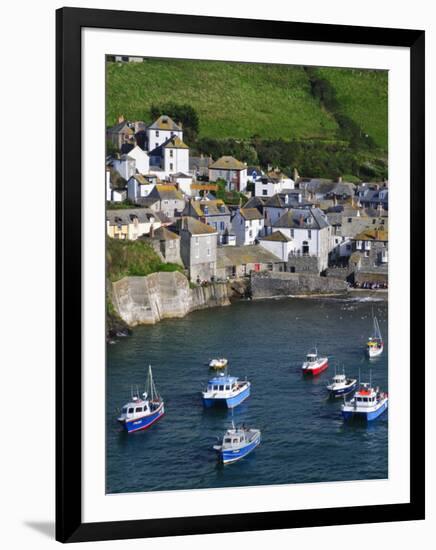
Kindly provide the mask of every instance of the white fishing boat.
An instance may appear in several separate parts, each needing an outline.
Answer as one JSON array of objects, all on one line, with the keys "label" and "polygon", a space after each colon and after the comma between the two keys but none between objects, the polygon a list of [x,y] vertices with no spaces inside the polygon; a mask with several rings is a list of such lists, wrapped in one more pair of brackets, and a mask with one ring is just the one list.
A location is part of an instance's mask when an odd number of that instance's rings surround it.
[{"label": "white fishing boat", "polygon": [[221,368],[225,368],[228,364],[228,360],[225,358],[216,358],[210,360],[209,365],[210,368],[214,368],[218,369]]},{"label": "white fishing boat", "polygon": [[378,356],[382,354],[384,346],[384,344],[381,333],[379,325],[377,318],[373,315],[373,321],[374,325],[373,330],[373,335],[369,337],[366,348],[369,358],[373,358]]},{"label": "white fishing boat", "polygon": [[218,445],[214,445],[214,450],[217,451],[220,461],[224,464],[232,463],[240,460],[250,453],[260,444],[261,438],[261,434],[260,430],[247,428],[244,426],[236,428],[232,421],[232,428],[227,430],[222,440],[222,443]]}]

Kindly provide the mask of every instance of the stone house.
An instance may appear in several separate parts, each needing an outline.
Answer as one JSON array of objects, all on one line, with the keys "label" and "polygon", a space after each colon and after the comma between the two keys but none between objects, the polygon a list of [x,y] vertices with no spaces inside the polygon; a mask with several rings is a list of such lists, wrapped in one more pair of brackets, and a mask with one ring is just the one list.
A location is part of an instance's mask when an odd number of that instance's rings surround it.
[{"label": "stone house", "polygon": [[177,220],[176,227],[181,239],[180,244],[181,257],[184,265],[188,272],[190,280],[194,282],[209,281],[216,277],[217,247],[217,240],[218,234],[216,230],[210,226],[190,216],[185,216]]},{"label": "stone house", "polygon": [[260,236],[263,231],[264,225],[264,217],[257,208],[239,208],[232,219],[232,224],[233,232],[236,237],[236,244],[237,246],[254,244],[257,238]]},{"label": "stone house", "polygon": [[180,250],[180,236],[164,227],[159,227],[155,231],[153,227],[147,237],[140,237],[151,246],[165,262],[178,264],[182,265]]},{"label": "stone house", "polygon": [[106,139],[113,144],[116,149],[121,150],[122,146],[126,143],[130,143],[134,140],[135,134],[134,128],[133,128],[131,123],[125,120],[123,116],[120,116],[116,125],[107,129],[106,132]]},{"label": "stone house", "polygon": [[217,275],[218,279],[237,278],[248,276],[253,272],[268,271],[285,271],[285,262],[280,258],[265,248],[259,245],[249,245],[245,246],[219,247],[217,253]]},{"label": "stone house", "polygon": [[146,198],[149,202],[149,205],[152,210],[156,210],[164,213],[168,218],[173,219],[183,212],[185,205],[185,201],[182,193],[174,185],[168,184],[156,184],[152,190]]},{"label": "stone house", "polygon": [[368,273],[382,273],[387,275],[388,267],[388,230],[381,227],[366,230],[356,235],[351,239],[352,245],[352,255],[349,260],[355,272]]},{"label": "stone house", "polygon": [[226,236],[232,233],[231,213],[223,201],[219,199],[213,200],[202,199],[198,200],[191,200],[187,203],[183,212],[183,215],[192,217],[213,227],[218,233],[218,243],[223,245]]},{"label": "stone house", "polygon": [[214,182],[221,180],[226,181],[226,189],[229,191],[234,191],[245,192],[247,185],[247,165],[231,156],[223,156],[209,166],[209,181]]},{"label": "stone house", "polygon": [[205,156],[201,155],[200,157],[189,157],[189,173],[193,175],[195,178],[200,179],[208,178],[209,174],[209,166],[213,163],[213,159],[209,156]]}]

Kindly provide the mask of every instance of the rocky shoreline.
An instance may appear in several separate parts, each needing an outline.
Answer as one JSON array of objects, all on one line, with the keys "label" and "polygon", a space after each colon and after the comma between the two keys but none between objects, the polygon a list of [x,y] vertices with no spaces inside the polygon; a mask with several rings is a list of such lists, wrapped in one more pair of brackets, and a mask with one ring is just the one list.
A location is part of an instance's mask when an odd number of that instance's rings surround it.
[{"label": "rocky shoreline", "polygon": [[107,314],[107,337],[124,336],[129,334],[131,328],[138,325],[154,324],[165,318],[180,318],[195,310],[225,306],[241,299],[259,300],[295,297],[302,298],[330,298],[388,300],[388,290],[370,290],[349,288],[345,281],[340,279],[320,277],[315,275],[278,272],[253,273],[250,278],[237,279],[225,282],[215,282],[197,286],[191,285],[186,277],[178,272],[161,272],[144,277],[126,277],[112,284],[110,290],[110,299],[114,309]]}]

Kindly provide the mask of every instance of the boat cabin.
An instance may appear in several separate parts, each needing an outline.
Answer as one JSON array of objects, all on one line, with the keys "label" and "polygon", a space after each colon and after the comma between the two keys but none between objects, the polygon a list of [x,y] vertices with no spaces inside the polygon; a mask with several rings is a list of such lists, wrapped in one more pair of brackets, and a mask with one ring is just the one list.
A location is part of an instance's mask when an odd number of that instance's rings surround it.
[{"label": "boat cabin", "polygon": [[377,398],[377,394],[374,389],[369,386],[369,384],[362,384],[361,388],[356,393],[354,398],[357,405],[370,407],[375,405]]},{"label": "boat cabin", "polygon": [[223,376],[221,377],[216,377],[209,380],[207,388],[207,392],[223,392],[230,391],[234,390],[238,388],[238,378],[229,376]]},{"label": "boat cabin", "polygon": [[246,442],[246,440],[244,431],[234,430],[228,430],[225,435],[223,439],[223,448],[228,448],[238,446]]},{"label": "boat cabin", "polygon": [[121,410],[121,418],[126,418],[126,419],[141,415],[149,412],[149,407],[147,399],[147,393],[144,392],[142,400],[138,396],[133,397],[131,402],[126,403]]},{"label": "boat cabin", "polygon": [[337,374],[332,378],[333,384],[345,384],[346,382],[346,376],[343,374]]},{"label": "boat cabin", "polygon": [[306,361],[309,363],[312,363],[317,361],[317,357],[318,358],[316,353],[308,353],[306,357]]}]

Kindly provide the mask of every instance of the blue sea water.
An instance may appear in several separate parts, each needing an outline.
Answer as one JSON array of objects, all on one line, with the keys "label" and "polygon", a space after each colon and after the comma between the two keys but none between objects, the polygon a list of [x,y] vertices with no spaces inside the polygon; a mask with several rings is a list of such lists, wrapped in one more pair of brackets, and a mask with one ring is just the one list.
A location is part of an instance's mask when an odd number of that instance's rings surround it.
[{"label": "blue sea water", "polygon": [[[236,303],[231,306],[193,312],[183,319],[165,320],[155,325],[135,328],[131,336],[120,339],[107,347],[106,466],[106,488],[108,493],[318,482],[388,478],[388,413],[368,425],[344,425],[340,413],[341,399],[329,401],[325,387],[337,366],[347,374],[368,382],[371,374],[373,384],[388,392],[388,359],[387,302],[330,298],[318,299],[292,298],[286,299]],[[250,456],[235,464],[224,466],[219,464],[212,447],[232,423],[231,411],[215,409],[203,410],[200,393],[212,373],[205,364],[210,358],[222,356],[229,358],[229,373],[252,382],[252,395],[234,411],[234,422],[262,430],[262,443]],[[144,388],[148,364],[151,364],[156,385],[165,402],[166,415],[148,431],[126,434],[116,420],[118,410],[130,397],[131,386]],[[320,353],[330,357],[328,370],[315,379],[303,378],[300,368],[306,354],[316,344]],[[365,343],[372,330],[372,310],[377,315],[385,342],[385,351],[380,358],[370,360],[364,355]]]}]

